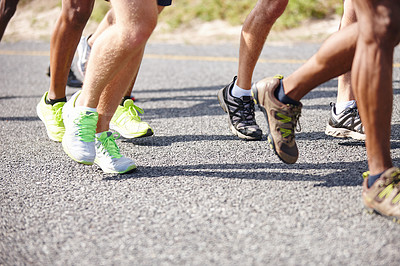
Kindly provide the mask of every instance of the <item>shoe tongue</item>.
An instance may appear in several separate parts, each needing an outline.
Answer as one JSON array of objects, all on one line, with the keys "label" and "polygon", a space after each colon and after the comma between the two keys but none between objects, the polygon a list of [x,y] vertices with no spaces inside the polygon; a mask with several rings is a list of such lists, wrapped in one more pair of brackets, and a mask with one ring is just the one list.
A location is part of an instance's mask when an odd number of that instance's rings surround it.
[{"label": "shoe tongue", "polygon": [[134,106],[134,104],[133,100],[129,99],[126,99],[124,102],[124,107],[129,107]]},{"label": "shoe tongue", "polygon": [[112,132],[110,131],[105,131],[100,134],[99,133],[95,135],[98,136],[98,138],[105,139],[111,136],[112,134]]},{"label": "shoe tongue", "polygon": [[241,97],[243,102],[247,102],[251,101],[251,96],[243,96]]}]

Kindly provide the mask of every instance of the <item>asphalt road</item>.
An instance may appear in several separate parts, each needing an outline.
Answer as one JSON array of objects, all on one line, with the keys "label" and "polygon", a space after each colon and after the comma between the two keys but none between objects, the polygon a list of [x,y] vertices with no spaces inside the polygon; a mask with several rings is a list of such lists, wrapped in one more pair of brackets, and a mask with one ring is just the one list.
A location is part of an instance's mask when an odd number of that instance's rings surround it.
[{"label": "asphalt road", "polygon": [[[303,99],[304,108],[300,122],[303,130],[296,135],[301,155],[296,165],[284,165],[272,152],[265,141],[243,142],[230,134],[226,115],[219,106],[216,96],[218,89],[230,82],[237,69],[238,47],[234,45],[202,46],[149,44],[135,89],[136,104],[145,110],[143,120],[150,123],[156,133],[153,137],[130,140],[121,138],[117,141],[123,154],[135,159],[139,170],[127,175],[106,175],[97,167],[77,164],[64,153],[60,144],[48,140],[43,124],[36,115],[36,105],[50,84],[45,74],[49,61],[49,43],[0,43],[0,265],[200,265],[399,265],[400,226],[382,217],[366,213],[361,202],[362,173],[367,170],[364,142],[331,138],[324,134],[331,101],[335,101],[337,80],[333,80],[317,88]],[[253,78],[258,79],[278,73],[288,75],[317,50],[320,44],[266,46]],[[392,124],[392,154],[395,166],[400,164],[400,49],[396,50],[393,80],[394,94],[394,108]],[[265,120],[258,110],[256,119],[265,131]],[[77,89],[67,88],[68,98]]]}]

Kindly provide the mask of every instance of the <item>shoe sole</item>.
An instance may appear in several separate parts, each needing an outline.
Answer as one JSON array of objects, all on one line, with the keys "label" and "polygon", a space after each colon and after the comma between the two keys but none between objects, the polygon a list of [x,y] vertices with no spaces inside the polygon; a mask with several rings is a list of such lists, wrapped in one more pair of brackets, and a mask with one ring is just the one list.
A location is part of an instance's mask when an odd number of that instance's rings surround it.
[{"label": "shoe sole", "polygon": [[154,135],[154,134],[153,130],[149,128],[146,132],[142,133],[134,134],[127,134],[121,133],[118,129],[118,127],[116,127],[110,124],[110,129],[111,129],[117,132],[123,137],[129,139],[137,138],[141,138],[148,137]]},{"label": "shoe sole", "polygon": [[55,138],[49,134],[49,132],[47,128],[47,126],[45,122],[45,120],[40,111],[40,108],[38,104],[36,107],[37,114],[40,119],[44,124],[46,129],[46,132],[49,138],[54,141],[57,142],[62,142],[62,138],[60,139]]},{"label": "shoe sole", "polygon": [[224,100],[223,93],[223,89],[222,89],[218,91],[218,100],[220,105],[224,112],[228,114],[228,120],[230,129],[233,134],[238,137],[245,140],[258,140],[262,139],[262,135],[260,138],[248,136],[243,134],[237,130],[236,129],[232,124],[230,118],[229,111],[228,113],[228,108]]},{"label": "shoe sole", "polygon": [[383,214],[376,210],[365,206],[365,209],[367,213],[371,215],[375,214],[383,217],[389,220],[390,220],[395,223],[400,224],[400,218],[392,216],[388,216]]},{"label": "shoe sole", "polygon": [[335,128],[329,125],[327,125],[325,132],[325,134],[333,137],[340,138],[352,138],[352,139],[365,141],[366,137],[365,134],[363,134],[349,130],[350,129],[339,128]]},{"label": "shoe sole", "polygon": [[252,87],[251,91],[255,105],[257,105],[264,115],[265,118],[267,123],[267,140],[269,144],[270,147],[281,161],[287,164],[293,164],[295,163],[288,162],[283,159],[278,153],[276,150],[274,141],[270,132],[269,122],[268,115],[266,110],[262,105],[258,103],[258,91],[256,85],[252,86]]},{"label": "shoe sole", "polygon": [[100,167],[103,171],[103,172],[113,174],[125,174],[130,173],[136,170],[137,168],[137,166],[136,165],[132,165],[128,167],[128,168],[123,171],[119,172],[112,169],[106,168],[101,167],[101,166],[97,160],[95,158],[94,163],[94,164]]}]

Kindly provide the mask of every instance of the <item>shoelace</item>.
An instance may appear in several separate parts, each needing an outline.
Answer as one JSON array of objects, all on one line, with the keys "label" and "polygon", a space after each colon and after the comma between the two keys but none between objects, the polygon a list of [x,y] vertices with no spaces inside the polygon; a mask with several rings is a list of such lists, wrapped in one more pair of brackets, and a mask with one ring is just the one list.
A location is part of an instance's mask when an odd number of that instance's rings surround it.
[{"label": "shoelace", "polygon": [[[301,115],[301,111],[297,110],[296,106],[288,105],[292,110],[294,113],[293,117],[288,116],[282,113],[277,112],[277,116],[281,118],[281,120],[278,120],[285,124],[290,124],[291,126],[290,127],[295,129],[295,131],[300,132],[301,130],[300,120],[299,120]],[[290,129],[281,127],[278,129],[281,131],[283,138],[288,138],[289,141],[293,139],[295,137],[294,135],[294,131]]]},{"label": "shoelace", "polygon": [[139,107],[133,104],[133,106],[125,107],[128,108],[128,113],[129,113],[131,118],[138,121],[141,121],[141,119],[139,115],[138,116],[138,111],[141,115],[142,114],[144,113],[143,109],[142,109]]},{"label": "shoelace", "polygon": [[63,106],[57,106],[57,109],[55,113],[55,117],[57,122],[61,122],[63,120],[62,118],[62,114]]},{"label": "shoelace", "polygon": [[254,117],[253,115],[255,110],[254,103],[253,101],[242,101],[242,100],[238,98],[236,99],[235,100],[236,105],[232,105],[237,109],[233,110],[232,115],[240,119],[235,121],[248,125],[254,125],[257,123],[254,121]]},{"label": "shoelace", "polygon": [[[378,194],[378,196],[381,200],[382,199],[387,196],[390,195],[396,186],[400,188],[400,169],[398,169],[391,174],[391,176],[393,179],[393,181],[388,185],[386,187],[382,192]],[[393,198],[392,203],[395,204],[399,202],[400,202],[400,193],[395,197]],[[368,177],[370,174],[370,172],[368,171],[363,173],[363,177],[364,179]]]},{"label": "shoelace", "polygon": [[255,110],[254,103],[253,101],[245,102],[242,101],[241,104],[242,109],[243,113],[243,117],[246,119],[242,121],[242,122],[248,125],[254,125],[255,123],[253,115]]},{"label": "shoelace", "polygon": [[95,135],[97,122],[96,115],[96,113],[82,113],[79,118],[75,123],[79,126],[78,135],[81,139],[82,141],[87,142],[91,142],[94,140],[93,136]]},{"label": "shoelace", "polygon": [[115,141],[117,139],[121,136],[120,135],[119,133],[115,133],[103,139],[99,138],[98,139],[102,144],[102,153],[105,154],[106,152],[110,155],[112,159],[116,158],[120,158],[123,156],[120,154],[120,150]]}]

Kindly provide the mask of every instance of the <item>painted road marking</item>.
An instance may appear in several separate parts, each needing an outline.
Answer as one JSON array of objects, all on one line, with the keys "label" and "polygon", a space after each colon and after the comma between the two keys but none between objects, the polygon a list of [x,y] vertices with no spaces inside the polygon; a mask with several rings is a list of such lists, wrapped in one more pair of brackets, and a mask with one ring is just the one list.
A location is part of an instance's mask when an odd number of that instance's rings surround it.
[{"label": "painted road marking", "polygon": [[[181,61],[199,61],[222,62],[238,62],[238,58],[234,57],[227,57],[205,56],[195,56],[173,55],[151,54],[145,54],[143,58],[154,59],[170,60]],[[6,50],[0,50],[0,55],[8,55],[37,56],[45,56],[49,57],[50,55],[49,51],[28,51]],[[260,58],[257,63],[270,63],[291,64],[303,64],[308,60],[288,59],[266,59]],[[396,62],[392,66],[396,68],[400,68],[400,63]]]}]

